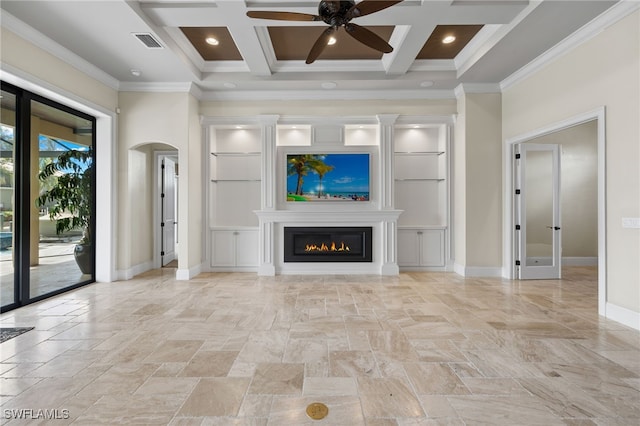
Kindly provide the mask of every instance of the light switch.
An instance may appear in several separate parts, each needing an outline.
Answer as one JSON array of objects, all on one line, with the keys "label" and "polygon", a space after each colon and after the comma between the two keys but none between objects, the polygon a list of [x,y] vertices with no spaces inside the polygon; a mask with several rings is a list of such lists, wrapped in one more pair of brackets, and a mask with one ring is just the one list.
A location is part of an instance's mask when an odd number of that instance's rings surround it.
[{"label": "light switch", "polygon": [[640,218],[622,218],[622,227],[625,228],[640,228]]}]

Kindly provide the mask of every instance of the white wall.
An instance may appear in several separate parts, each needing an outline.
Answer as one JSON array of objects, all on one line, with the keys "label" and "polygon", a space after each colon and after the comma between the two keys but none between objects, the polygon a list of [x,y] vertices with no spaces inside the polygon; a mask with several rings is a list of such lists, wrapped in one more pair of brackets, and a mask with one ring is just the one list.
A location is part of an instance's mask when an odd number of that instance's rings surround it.
[{"label": "white wall", "polygon": [[489,94],[465,93],[460,91],[458,98],[458,116],[456,121],[453,148],[453,156],[454,204],[453,208],[454,224],[454,254],[455,270],[460,274],[472,276],[500,276],[502,268],[502,223],[501,219],[502,203],[501,164],[502,160],[501,143],[501,94]]},{"label": "white wall", "polygon": [[178,240],[187,244],[182,245],[178,263],[178,276],[189,277],[198,273],[202,260],[202,180],[202,143],[198,115],[198,102],[188,93],[166,93],[120,92],[120,120],[119,133],[120,143],[119,160],[120,192],[127,195],[120,198],[119,213],[121,217],[136,218],[122,224],[119,229],[119,248],[118,267],[121,276],[127,278],[151,268],[153,264],[153,229],[151,223],[153,219],[152,194],[155,183],[151,148],[159,142],[177,148],[180,167],[180,177],[178,183],[178,207],[179,213]]},{"label": "white wall", "polygon": [[[559,144],[561,148],[561,195],[562,254],[563,258],[596,258],[598,253],[597,216],[597,123],[595,120],[533,139],[526,143],[553,144]],[[540,224],[543,230],[548,223]],[[549,210],[550,206],[540,206]]]},{"label": "white wall", "polygon": [[[46,51],[36,46],[3,27],[1,32],[0,45],[1,57],[4,70],[11,72],[14,68],[29,74],[29,78],[34,84],[49,83],[59,89],[59,93],[64,92],[77,95],[88,102],[103,107],[109,111],[114,111],[117,105],[117,91],[94,79]],[[29,87],[22,87],[28,90],[33,90]]]},{"label": "white wall", "polygon": [[640,327],[640,269],[637,262],[640,257],[640,230],[623,228],[621,222],[623,217],[640,217],[640,153],[638,117],[640,117],[640,12],[636,11],[621,20],[524,80],[506,89],[503,94],[503,134],[506,140],[594,110],[602,106],[606,107],[606,171],[607,287],[606,292],[608,312],[621,312],[628,317],[635,317]]}]

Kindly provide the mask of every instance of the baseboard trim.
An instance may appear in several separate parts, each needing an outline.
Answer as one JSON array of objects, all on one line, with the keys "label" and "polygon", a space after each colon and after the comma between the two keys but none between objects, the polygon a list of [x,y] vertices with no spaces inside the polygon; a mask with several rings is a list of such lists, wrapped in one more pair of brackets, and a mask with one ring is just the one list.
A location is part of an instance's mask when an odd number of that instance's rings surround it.
[{"label": "baseboard trim", "polygon": [[134,266],[128,269],[124,270],[117,270],[116,272],[118,280],[130,280],[136,276],[143,273],[153,269],[153,261],[149,261]]},{"label": "baseboard trim", "polygon": [[631,310],[608,302],[607,301],[605,309],[605,317],[611,320],[615,321],[639,331],[640,331],[640,313]]},{"label": "baseboard trim", "polygon": [[176,272],[176,280],[189,280],[197,276],[198,275],[202,272],[202,266],[203,265],[199,264],[197,265],[192,267],[188,269],[177,269]]},{"label": "baseboard trim", "polygon": [[454,272],[461,276],[468,277],[492,277],[501,278],[503,275],[503,271],[502,267],[466,267],[458,264],[454,264]]},{"label": "baseboard trim", "polygon": [[562,266],[598,266],[598,257],[562,257]]}]

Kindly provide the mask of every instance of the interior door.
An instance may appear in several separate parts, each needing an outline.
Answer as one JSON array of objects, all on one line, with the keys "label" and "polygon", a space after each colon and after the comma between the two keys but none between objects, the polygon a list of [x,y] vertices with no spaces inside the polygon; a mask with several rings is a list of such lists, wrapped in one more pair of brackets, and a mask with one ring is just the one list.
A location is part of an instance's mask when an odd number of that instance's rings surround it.
[{"label": "interior door", "polygon": [[559,279],[561,275],[560,170],[560,156],[559,145],[549,144],[521,143],[516,146],[516,200],[514,204],[516,208],[517,262],[518,275],[520,279]]},{"label": "interior door", "polygon": [[162,203],[161,221],[162,245],[161,251],[162,265],[163,267],[175,259],[176,255],[175,249],[176,241],[175,235],[176,219],[175,209],[176,201],[176,182],[175,175],[176,165],[175,161],[168,157],[164,157],[162,164],[162,193],[161,197]]}]

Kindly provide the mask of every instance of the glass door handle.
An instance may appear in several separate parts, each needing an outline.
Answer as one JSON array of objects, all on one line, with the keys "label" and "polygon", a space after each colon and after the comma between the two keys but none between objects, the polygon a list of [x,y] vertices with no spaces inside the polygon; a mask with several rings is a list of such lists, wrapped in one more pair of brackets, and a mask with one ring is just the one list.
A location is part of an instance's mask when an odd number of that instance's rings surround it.
[{"label": "glass door handle", "polygon": [[559,230],[562,228],[555,226],[547,226],[547,228],[555,230]]}]

